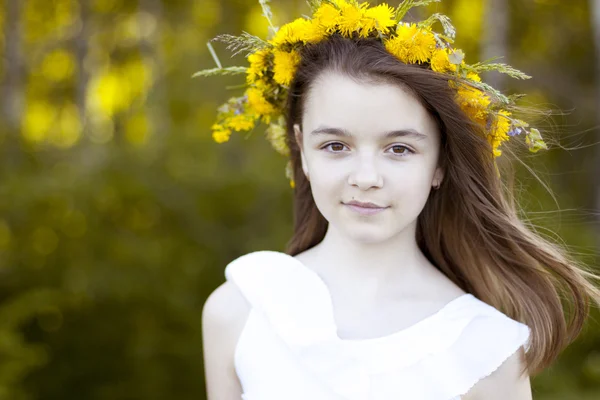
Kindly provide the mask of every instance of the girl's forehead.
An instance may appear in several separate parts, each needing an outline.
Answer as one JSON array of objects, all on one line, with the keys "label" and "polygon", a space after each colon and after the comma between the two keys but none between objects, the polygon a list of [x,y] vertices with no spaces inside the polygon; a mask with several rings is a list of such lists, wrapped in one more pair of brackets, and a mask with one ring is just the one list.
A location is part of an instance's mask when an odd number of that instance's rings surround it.
[{"label": "girl's forehead", "polygon": [[435,123],[427,111],[411,92],[397,84],[370,80],[361,80],[340,74],[328,73],[321,76],[310,89],[304,106],[303,127],[305,131],[311,131],[323,126],[345,129],[356,135],[387,132],[402,129],[412,129],[426,134],[435,130]]}]

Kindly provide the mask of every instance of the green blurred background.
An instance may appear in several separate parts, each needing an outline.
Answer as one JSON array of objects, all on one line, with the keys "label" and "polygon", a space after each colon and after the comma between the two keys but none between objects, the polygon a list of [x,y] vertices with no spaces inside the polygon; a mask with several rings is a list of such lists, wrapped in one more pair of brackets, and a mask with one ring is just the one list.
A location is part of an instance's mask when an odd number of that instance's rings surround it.
[{"label": "green blurred background", "polygon": [[[1,105],[0,160],[0,400],[42,399],[46,400],[205,399],[200,310],[209,293],[224,281],[223,267],[239,254],[262,249],[283,250],[292,233],[292,194],[284,172],[286,160],[271,149],[259,128],[251,136],[234,135],[228,144],[214,144],[209,130],[221,102],[242,92],[243,77],[190,78],[196,70],[215,67],[205,42],[219,34],[248,32],[266,37],[266,23],[257,0],[0,0]],[[516,187],[529,219],[540,226],[539,232],[567,245],[582,260],[598,266],[598,219],[594,216],[600,202],[600,151],[598,141],[600,22],[594,24],[594,11],[600,8],[597,0],[446,0],[421,12],[439,11],[450,16],[458,31],[457,45],[466,51],[468,62],[504,53],[504,61],[535,77],[527,81],[502,81],[498,75],[487,77],[504,90],[528,93],[528,103],[568,111],[545,122],[564,147],[524,157],[516,167],[520,184]],[[584,332],[564,353],[555,365],[532,381],[535,399],[600,399],[600,328],[596,309]],[[271,2],[276,24],[281,25],[309,11],[303,0],[275,0]],[[224,65],[246,65],[242,54],[232,59],[222,43],[213,44]],[[530,166],[549,186],[555,198],[526,169]]]}]

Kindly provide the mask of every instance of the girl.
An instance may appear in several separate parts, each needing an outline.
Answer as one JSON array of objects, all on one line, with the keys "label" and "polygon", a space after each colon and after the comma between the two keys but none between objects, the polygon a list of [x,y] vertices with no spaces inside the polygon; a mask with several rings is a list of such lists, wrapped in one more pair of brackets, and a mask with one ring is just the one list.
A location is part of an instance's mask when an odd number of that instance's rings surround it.
[{"label": "girl", "polygon": [[[530,376],[549,366],[582,329],[591,299],[600,302],[600,292],[587,280],[596,277],[520,221],[510,194],[505,192],[495,160],[504,150],[513,154],[506,141],[523,132],[532,152],[546,147],[538,132],[512,116],[515,104],[479,80],[480,64],[466,65],[461,52],[451,47],[452,28],[443,16],[444,35],[431,30],[433,19],[415,25],[400,22],[414,1],[405,1],[395,10],[386,5],[373,7],[344,0],[313,2],[313,18],[297,20],[279,29],[273,38],[250,51],[246,96],[231,100],[220,110],[219,121],[213,126],[215,140],[225,142],[233,130],[243,130],[261,120],[270,124],[267,134],[276,149],[290,156],[290,175],[294,189],[295,231],[285,252],[262,250],[243,255],[225,266],[226,282],[212,293],[203,307],[203,338],[208,399],[260,400],[301,399],[531,400]],[[561,300],[564,294],[572,300],[573,318],[566,324]],[[497,69],[517,75],[518,71],[496,64]],[[219,67],[222,73],[236,72]]]}]

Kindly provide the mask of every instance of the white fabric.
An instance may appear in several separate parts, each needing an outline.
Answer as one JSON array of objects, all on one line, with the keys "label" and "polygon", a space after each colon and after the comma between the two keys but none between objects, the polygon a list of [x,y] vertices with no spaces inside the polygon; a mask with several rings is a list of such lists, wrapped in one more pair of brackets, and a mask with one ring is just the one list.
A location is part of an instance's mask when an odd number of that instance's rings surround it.
[{"label": "white fabric", "polygon": [[295,258],[282,252],[264,250],[248,253],[230,262],[225,269],[225,278],[235,283],[251,306],[251,310],[236,347],[234,363],[244,391],[243,400],[343,400],[380,400],[387,399],[436,400],[458,400],[479,380],[490,374],[521,346],[529,350],[530,328],[526,325],[514,320],[470,294],[466,294],[453,300],[436,313],[400,331],[383,337],[360,340],[347,340],[338,337],[333,312],[332,300],[327,287],[318,275]]}]

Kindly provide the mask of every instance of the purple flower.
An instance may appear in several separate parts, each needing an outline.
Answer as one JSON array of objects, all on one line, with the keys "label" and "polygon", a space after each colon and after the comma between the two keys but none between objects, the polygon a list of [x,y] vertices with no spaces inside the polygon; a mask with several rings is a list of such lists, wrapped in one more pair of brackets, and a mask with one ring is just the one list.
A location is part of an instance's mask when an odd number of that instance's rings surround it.
[{"label": "purple flower", "polygon": [[519,134],[522,133],[523,130],[520,128],[518,127],[508,132],[509,137],[510,136],[514,136]]}]

